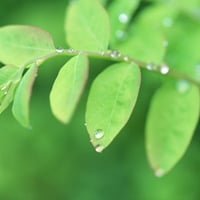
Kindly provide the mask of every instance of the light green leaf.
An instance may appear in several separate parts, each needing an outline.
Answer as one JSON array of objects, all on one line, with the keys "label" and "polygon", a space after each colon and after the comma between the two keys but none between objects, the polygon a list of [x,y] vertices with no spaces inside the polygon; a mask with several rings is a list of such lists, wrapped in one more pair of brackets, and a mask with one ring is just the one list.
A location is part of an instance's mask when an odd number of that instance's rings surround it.
[{"label": "light green leaf", "polygon": [[23,69],[12,66],[5,66],[1,68],[0,69],[0,113],[2,113],[9,105],[12,101],[16,86],[17,86],[19,81],[20,81],[23,70]]},{"label": "light green leaf", "polygon": [[45,31],[39,28],[34,27],[30,26],[15,25],[11,25],[9,26],[5,26],[0,28],[0,61],[4,63],[5,64],[13,64],[19,67],[21,66],[32,59],[45,55],[54,51],[55,51],[55,49],[51,36]]},{"label": "light green leaf", "polygon": [[29,103],[32,89],[33,83],[37,74],[37,70],[38,68],[36,64],[32,64],[32,65],[28,70],[22,79],[18,86],[15,94],[14,101],[12,109],[13,114],[16,119],[25,127],[30,127],[29,116]]},{"label": "light green leaf", "polygon": [[79,99],[84,87],[88,74],[88,61],[86,56],[81,54],[79,55],[74,57],[69,60],[61,69],[53,85],[50,95],[50,102],[51,108],[53,113],[57,119],[64,123],[68,123],[75,109]]},{"label": "light green leaf", "polygon": [[110,31],[109,24],[109,20],[106,12],[98,0],[76,0],[72,2],[71,3],[66,14],[66,24],[65,22],[66,37],[68,44],[73,48],[75,48],[81,50],[86,50],[95,51],[106,50],[108,46],[109,40]]},{"label": "light green leaf", "polygon": [[[180,15],[173,27],[168,33],[167,35],[169,43],[165,57],[165,61],[167,62],[170,67],[182,72],[196,80],[200,82],[200,49],[200,45],[196,45],[200,43],[200,20],[197,20],[186,15]],[[178,40],[176,39],[179,38]]]},{"label": "light green leaf", "polygon": [[124,126],[128,120],[135,105],[137,98],[140,85],[140,71],[137,65],[124,63],[118,63],[120,64],[115,64],[109,67],[100,74],[94,81],[92,85],[88,99],[86,111],[86,124],[91,140],[91,141],[97,152],[101,152],[104,148],[108,146],[115,137]]},{"label": "light green leaf", "polygon": [[162,86],[155,94],[151,103],[146,126],[146,146],[148,158],[151,166],[157,176],[161,176],[168,172],[180,159],[184,154],[190,142],[199,118],[200,101],[199,97],[199,89],[195,86],[190,84],[183,80],[179,80],[176,84],[168,83]]},{"label": "light green leaf", "polygon": [[[116,48],[120,50],[124,54],[126,54],[140,60],[147,62],[159,63],[163,61],[163,58],[165,53],[166,47],[168,43],[164,35],[163,24],[167,22],[171,22],[174,14],[173,10],[169,11],[168,7],[159,5],[155,6],[152,6],[143,10],[137,18],[133,22],[130,26],[130,30],[129,30],[127,38],[122,43],[117,45]],[[148,18],[148,23],[146,22]]]},{"label": "light green leaf", "polygon": [[112,1],[108,8],[108,12],[110,17],[111,31],[111,45],[113,46],[117,43],[125,38],[126,33],[126,29],[128,26],[132,16],[134,12],[138,6],[140,0],[128,0],[124,1],[120,0],[114,0],[116,1]]}]

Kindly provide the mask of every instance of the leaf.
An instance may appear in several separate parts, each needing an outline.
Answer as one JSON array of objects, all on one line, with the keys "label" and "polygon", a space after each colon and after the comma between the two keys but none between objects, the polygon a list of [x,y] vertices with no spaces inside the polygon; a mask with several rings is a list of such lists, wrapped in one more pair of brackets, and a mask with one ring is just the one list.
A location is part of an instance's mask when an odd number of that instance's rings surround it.
[{"label": "leaf", "polygon": [[20,81],[23,70],[23,69],[12,66],[5,66],[1,68],[0,69],[0,113],[2,113],[9,105],[12,102],[14,93],[19,81]]},{"label": "leaf", "polygon": [[117,43],[125,38],[126,33],[126,29],[128,26],[132,16],[134,12],[138,6],[139,2],[139,0],[133,0],[135,1],[129,0],[124,1],[118,0],[114,0],[116,1],[112,1],[108,8],[108,12],[110,17],[111,31],[111,45],[113,46]]},{"label": "leaf", "polygon": [[151,103],[146,126],[146,146],[148,158],[151,166],[157,176],[161,176],[167,173],[181,158],[184,154],[190,142],[199,118],[200,101],[199,97],[199,91],[197,87],[183,80],[179,80],[176,84],[171,84],[169,83],[162,86],[155,94]]},{"label": "leaf", "polygon": [[[171,68],[172,68],[183,73],[200,82],[200,70],[199,72],[200,66],[200,45],[196,45],[200,43],[200,20],[197,20],[186,15],[180,15],[173,27],[174,28],[170,31],[169,31],[167,35],[169,43],[165,57],[165,60]],[[176,39],[179,38],[178,40]]]},{"label": "leaf", "polygon": [[37,70],[38,68],[36,64],[32,64],[32,65],[28,70],[22,79],[18,86],[15,94],[14,101],[12,109],[13,114],[16,119],[25,127],[30,127],[29,116],[29,103],[32,89],[33,83],[37,74]]},{"label": "leaf", "polygon": [[81,54],[79,55],[74,57],[69,60],[61,69],[53,85],[50,95],[50,105],[53,113],[55,117],[59,120],[64,123],[68,123],[74,111],[84,87],[88,74],[88,61],[86,56]]},{"label": "leaf", "polygon": [[107,147],[119,132],[124,126],[128,120],[135,105],[137,98],[140,85],[140,71],[137,65],[124,63],[119,63],[111,66],[102,72],[94,81],[92,85],[88,99],[86,111],[86,125],[93,145],[96,149],[97,152],[101,152],[105,148]]},{"label": "leaf", "polygon": [[[162,62],[165,53],[167,41],[164,35],[163,21],[170,20],[168,19],[173,19],[174,13],[173,11],[168,11],[168,7],[159,5],[157,6],[152,6],[145,9],[140,13],[130,26],[130,29],[126,38],[122,43],[117,45],[116,48],[120,50],[124,54],[126,54],[140,60],[147,62],[151,62],[158,63]],[[148,23],[146,22],[148,18]]]},{"label": "leaf", "polygon": [[108,46],[109,40],[110,31],[109,24],[109,20],[106,12],[99,2],[100,1],[94,0],[78,0],[71,2],[71,3],[67,11],[65,27],[66,33],[66,38],[69,45],[73,48],[81,50],[96,51],[106,50]]},{"label": "leaf", "polygon": [[51,36],[45,31],[39,28],[34,27],[30,26],[15,25],[11,25],[9,26],[5,26],[0,28],[0,61],[4,63],[5,64],[13,64],[19,67],[26,63],[27,62],[35,58],[40,57],[47,54],[52,52],[56,50],[55,49]]}]

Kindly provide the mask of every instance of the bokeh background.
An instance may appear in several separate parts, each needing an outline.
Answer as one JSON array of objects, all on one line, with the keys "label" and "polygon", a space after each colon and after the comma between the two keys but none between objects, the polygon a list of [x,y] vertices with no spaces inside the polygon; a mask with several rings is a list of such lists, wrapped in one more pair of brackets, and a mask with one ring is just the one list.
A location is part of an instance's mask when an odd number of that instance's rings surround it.
[{"label": "bokeh background", "polygon": [[[68,58],[62,57],[58,57],[45,62],[40,68],[38,77],[35,84],[31,101],[31,114],[32,130],[25,129],[18,124],[12,116],[10,108],[0,115],[0,200],[116,200],[120,199],[127,200],[196,200],[200,199],[200,137],[199,135],[200,127],[198,127],[191,144],[188,150],[183,158],[171,172],[162,178],[155,177],[148,164],[145,153],[144,138],[144,132],[146,116],[148,110],[149,102],[153,93],[159,84],[156,75],[143,71],[142,86],[136,107],[131,118],[126,126],[107,149],[101,154],[96,153],[89,141],[89,137],[84,126],[84,114],[88,92],[92,81],[97,74],[108,65],[108,62],[102,61],[90,60],[92,66],[90,70],[90,74],[87,86],[70,124],[66,125],[61,124],[52,116],[49,105],[49,93],[53,82],[60,67],[65,63]],[[54,39],[56,45],[66,47],[64,31],[64,19],[66,7],[68,4],[68,0],[50,0],[46,1],[36,0],[0,0],[0,26],[11,24],[25,24],[38,26],[50,32]]]}]

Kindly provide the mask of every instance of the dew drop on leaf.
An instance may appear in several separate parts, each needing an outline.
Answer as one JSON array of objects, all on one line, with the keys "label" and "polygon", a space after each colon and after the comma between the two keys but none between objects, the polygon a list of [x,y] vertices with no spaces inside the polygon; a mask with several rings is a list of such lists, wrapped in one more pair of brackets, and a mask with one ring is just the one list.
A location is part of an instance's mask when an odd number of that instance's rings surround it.
[{"label": "dew drop on leaf", "polygon": [[125,36],[126,35],[124,31],[122,30],[117,30],[115,34],[118,39],[123,39]]},{"label": "dew drop on leaf", "polygon": [[184,80],[179,80],[178,82],[177,80],[176,86],[177,90],[181,93],[184,93],[188,91],[190,87],[190,83],[189,85],[188,81]]},{"label": "dew drop on leaf", "polygon": [[63,53],[64,51],[65,50],[61,47],[58,47],[56,50],[57,53]]},{"label": "dew drop on leaf", "polygon": [[117,58],[121,56],[121,53],[117,50],[112,50],[110,54],[111,57],[113,58]]},{"label": "dew drop on leaf", "polygon": [[97,139],[101,139],[104,135],[104,131],[101,129],[97,129],[95,132],[95,138]]},{"label": "dew drop on leaf", "polygon": [[101,145],[97,145],[95,148],[96,152],[101,153],[103,151],[104,147]]},{"label": "dew drop on leaf", "polygon": [[164,40],[163,42],[163,46],[166,47],[170,44],[169,43],[168,40]]},{"label": "dew drop on leaf", "polygon": [[160,68],[160,73],[164,75],[168,73],[169,71],[169,66],[165,64],[162,64]]},{"label": "dew drop on leaf", "polygon": [[118,18],[121,23],[126,24],[129,20],[129,16],[125,13],[121,13]]},{"label": "dew drop on leaf", "polygon": [[153,63],[149,63],[146,65],[146,69],[151,70],[155,70],[156,68],[156,67]]},{"label": "dew drop on leaf", "polygon": [[162,22],[163,26],[169,28],[174,24],[172,23],[174,23],[172,18],[168,17],[165,17]]}]

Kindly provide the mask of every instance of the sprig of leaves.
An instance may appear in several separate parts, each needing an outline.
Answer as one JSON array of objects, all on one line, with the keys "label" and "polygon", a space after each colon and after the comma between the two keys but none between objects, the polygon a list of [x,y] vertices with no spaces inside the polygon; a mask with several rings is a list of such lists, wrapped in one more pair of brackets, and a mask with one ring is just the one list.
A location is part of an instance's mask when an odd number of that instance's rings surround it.
[{"label": "sprig of leaves", "polygon": [[[199,51],[193,51],[193,44],[199,43],[200,19],[187,10],[187,15],[181,12],[184,7],[179,5],[174,9],[168,9],[173,7],[173,3],[160,4],[158,0],[153,6],[143,8],[136,17],[132,19],[139,5],[139,1],[111,1],[107,12],[98,0],[77,0],[71,2],[67,9],[65,22],[66,40],[70,47],[69,49],[56,49],[50,34],[39,28],[28,26],[11,25],[0,28],[0,61],[5,64],[0,70],[0,113],[4,111],[13,100],[13,115],[24,127],[30,127],[29,112],[29,104],[33,84],[39,67],[44,60],[57,55],[68,55],[72,56],[60,70],[50,91],[50,104],[52,112],[57,119],[64,123],[68,123],[74,112],[84,88],[88,75],[89,57],[112,60],[118,62],[109,66],[98,75],[92,84],[87,102],[86,113],[86,125],[91,141],[97,152],[104,150],[119,133],[129,120],[137,100],[141,82],[141,68],[164,75],[163,83],[152,98],[146,124],[146,146],[148,158],[151,166],[158,177],[167,173],[180,159],[184,154],[190,142],[199,118],[200,104],[199,93],[200,77],[197,73],[200,57]],[[192,36],[183,42],[176,39],[188,35]],[[115,50],[108,50],[109,45]],[[179,57],[174,52],[181,53]],[[195,33],[191,32],[195,27]]]}]

